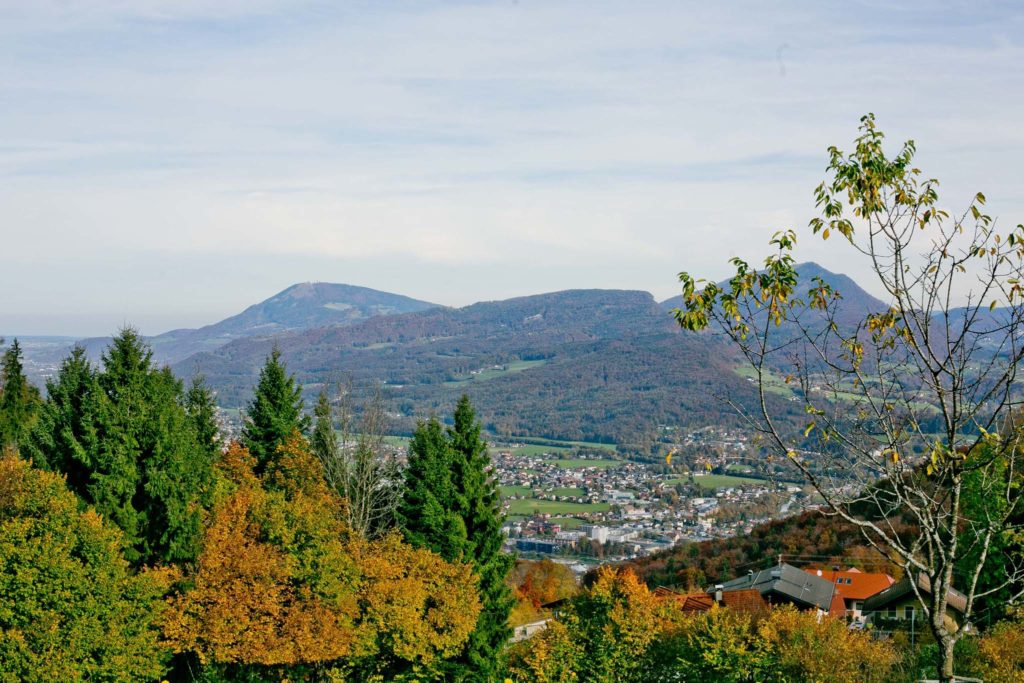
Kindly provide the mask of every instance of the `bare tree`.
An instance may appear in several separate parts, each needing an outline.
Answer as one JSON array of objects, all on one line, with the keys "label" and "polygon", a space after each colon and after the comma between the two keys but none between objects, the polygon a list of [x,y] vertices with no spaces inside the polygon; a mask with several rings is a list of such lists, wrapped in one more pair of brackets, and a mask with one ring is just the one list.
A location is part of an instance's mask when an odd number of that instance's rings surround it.
[{"label": "bare tree", "polygon": [[384,395],[378,387],[359,405],[355,405],[352,382],[338,384],[337,398],[329,402],[326,390],[321,393],[316,410],[317,420],[312,439],[313,449],[322,464],[327,482],[346,502],[345,509],[350,529],[370,539],[379,536],[393,525],[395,508],[401,495],[401,470],[397,459],[386,443],[389,422]]},{"label": "bare tree", "polygon": [[[792,253],[797,240],[794,231],[778,232],[770,242],[774,250],[760,270],[737,258],[730,261],[736,272],[725,284],[706,284],[682,272],[683,306],[674,312],[681,327],[694,331],[712,327],[725,334],[756,372],[760,409],[748,410],[733,404],[760,435],[770,457],[784,457],[827,502],[827,512],[859,528],[869,543],[904,569],[941,652],[940,680],[953,681],[955,644],[967,632],[950,618],[950,600],[954,595],[966,625],[980,600],[997,593],[1018,600],[1024,572],[1019,553],[997,553],[1020,528],[1020,385],[1016,377],[1024,352],[1021,323],[1024,318],[1024,225],[1000,234],[993,219],[981,212],[985,196],[977,194],[964,213],[952,217],[938,205],[937,180],[924,180],[912,163],[916,146],[909,140],[894,158],[887,157],[872,114],[864,117],[851,155],[830,147],[829,177],[815,191],[821,215],[810,222],[812,234],[832,237],[869,268],[886,300],[884,310],[858,310],[821,277],[800,284]],[[783,423],[766,395],[782,378],[808,414],[802,430]],[[918,533],[900,534],[897,521],[909,520]]]}]

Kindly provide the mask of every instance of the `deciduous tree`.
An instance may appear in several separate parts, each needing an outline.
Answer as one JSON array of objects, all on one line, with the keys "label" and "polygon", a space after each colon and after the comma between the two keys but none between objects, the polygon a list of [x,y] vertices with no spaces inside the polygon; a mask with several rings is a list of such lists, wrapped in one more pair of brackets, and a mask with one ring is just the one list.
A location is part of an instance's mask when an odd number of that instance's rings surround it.
[{"label": "deciduous tree", "polygon": [[0,456],[0,663],[0,678],[13,681],[38,682],[82,680],[115,681],[157,680],[162,675],[169,652],[161,646],[155,621],[161,612],[161,595],[167,584],[163,572],[132,573],[121,553],[123,534],[90,508],[84,510],[59,475],[34,468],[14,455]]},{"label": "deciduous tree", "polygon": [[[1024,568],[1011,557],[992,554],[1001,536],[1019,525],[1019,418],[1014,409],[1022,402],[1017,373],[1024,356],[1024,224],[1004,231],[982,210],[986,198],[978,192],[961,215],[953,216],[939,205],[938,181],[925,178],[913,164],[915,144],[907,141],[894,156],[887,155],[873,116],[867,115],[850,154],[830,147],[829,176],[815,191],[820,214],[809,222],[812,234],[836,239],[849,258],[859,258],[886,299],[881,310],[853,310],[843,306],[842,293],[820,278],[800,284],[793,262],[796,233],[778,232],[771,242],[774,252],[759,269],[736,257],[731,262],[735,272],[725,284],[703,284],[682,272],[684,302],[675,315],[684,329],[700,330],[713,325],[726,335],[751,365],[760,391],[760,403],[752,412],[737,406],[773,457],[787,462],[827,501],[829,511],[855,526],[884,556],[894,558],[906,573],[927,578],[931,591],[915,589],[926,620],[941,649],[940,680],[953,680],[955,646],[966,630],[950,628],[948,596],[958,572],[966,599],[963,620],[971,620],[978,600],[1012,585],[1021,586]],[[808,419],[803,434],[786,431],[766,398],[776,374],[786,377]],[[889,521],[900,514],[910,516],[919,533],[907,538],[895,532]],[[965,484],[971,479],[986,504],[965,507]],[[996,565],[1008,571],[996,585],[983,585],[980,579]]]}]

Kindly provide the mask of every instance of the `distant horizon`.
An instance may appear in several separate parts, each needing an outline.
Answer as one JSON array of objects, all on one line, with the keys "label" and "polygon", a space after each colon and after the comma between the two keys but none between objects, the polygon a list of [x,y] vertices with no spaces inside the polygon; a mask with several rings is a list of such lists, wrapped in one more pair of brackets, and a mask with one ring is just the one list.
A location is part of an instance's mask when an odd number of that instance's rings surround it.
[{"label": "distant horizon", "polygon": [[452,306],[580,286],[636,289],[670,297],[679,270],[722,279],[733,256],[760,263],[772,232],[791,227],[800,231],[799,256],[864,281],[868,267],[806,231],[831,144],[849,151],[861,117],[872,111],[891,151],[907,138],[917,141],[916,166],[941,181],[941,205],[959,213],[978,190],[989,198],[985,209],[1006,227],[1024,221],[1024,190],[1017,171],[1024,149],[1024,8],[1012,3],[954,4],[923,12],[918,3],[749,3],[738,7],[704,3],[512,2],[329,3],[275,0],[252,2],[97,1],[88,3],[10,3],[0,8],[0,95],[7,104],[0,113],[0,292],[0,328],[66,335],[98,335],[129,322],[148,334],[215,321],[299,281],[353,282]]},{"label": "distant horizon", "polygon": [[[292,283],[257,301],[240,304],[240,307],[217,318],[191,326],[180,325],[156,331],[147,330],[129,321],[107,332],[70,334],[54,333],[9,333],[0,328],[0,339],[5,339],[7,344],[14,338],[36,339],[75,340],[113,336],[119,330],[129,326],[148,338],[180,329],[195,329],[215,324],[240,313],[249,307],[262,303],[294,287],[305,284],[321,284],[350,286],[378,291],[411,298],[438,306],[457,309],[476,304],[550,294],[565,291],[595,290],[616,291],[631,291],[648,293],[659,304],[679,295],[679,292],[662,296],[645,289],[622,287],[575,287],[518,294],[500,299],[476,299],[463,304],[451,304],[423,299],[404,292],[384,290],[351,282],[334,282],[322,280],[307,280]],[[813,264],[823,268],[835,275],[850,276],[846,273],[826,268],[817,262],[805,261],[796,265]],[[854,281],[863,288],[862,283]]]}]

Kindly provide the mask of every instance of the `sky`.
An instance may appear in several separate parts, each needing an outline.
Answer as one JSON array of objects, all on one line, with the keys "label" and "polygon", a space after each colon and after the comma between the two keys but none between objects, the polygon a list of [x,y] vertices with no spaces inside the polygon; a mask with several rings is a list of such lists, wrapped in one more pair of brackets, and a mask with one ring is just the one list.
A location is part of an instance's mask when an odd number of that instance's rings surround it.
[{"label": "sky", "polygon": [[570,288],[641,289],[663,299],[676,293],[678,271],[722,278],[733,255],[759,262],[774,230],[793,227],[801,235],[797,256],[858,278],[867,273],[835,240],[823,244],[805,229],[814,212],[813,189],[823,179],[829,145],[850,148],[860,116],[873,111],[892,144],[913,137],[924,174],[942,179],[942,204],[961,209],[976,191],[985,191],[989,211],[1004,225],[1024,223],[1024,11],[1009,3],[839,2],[835,3],[541,2],[281,2],[274,0],[102,0],[87,2],[0,0],[0,309],[0,334],[102,335],[130,323],[148,334],[215,322],[300,281],[359,284],[451,306]]}]

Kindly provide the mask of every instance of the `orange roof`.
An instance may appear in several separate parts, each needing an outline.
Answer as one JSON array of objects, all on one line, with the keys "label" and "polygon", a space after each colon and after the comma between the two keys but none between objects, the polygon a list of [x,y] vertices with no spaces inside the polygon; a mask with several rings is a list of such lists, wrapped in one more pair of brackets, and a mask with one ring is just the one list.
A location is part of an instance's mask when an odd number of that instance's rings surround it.
[{"label": "orange roof", "polygon": [[[682,594],[663,587],[657,587],[653,594],[660,599],[674,601],[681,611],[692,612],[707,612],[715,605],[714,595],[707,593]],[[744,590],[722,592],[721,606],[740,611],[754,612],[767,608],[767,604],[757,589],[748,589]]]},{"label": "orange roof", "polygon": [[864,600],[882,591],[895,583],[895,579],[887,574],[875,573],[866,573],[853,568],[844,571],[804,569],[807,573],[818,576],[836,585],[837,593],[847,600]]},{"label": "orange roof", "polygon": [[741,590],[722,592],[722,605],[739,611],[756,612],[767,608],[767,604],[761,594],[757,589],[745,589]]}]

